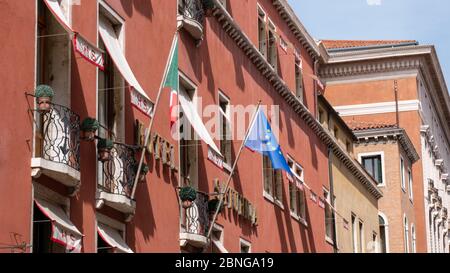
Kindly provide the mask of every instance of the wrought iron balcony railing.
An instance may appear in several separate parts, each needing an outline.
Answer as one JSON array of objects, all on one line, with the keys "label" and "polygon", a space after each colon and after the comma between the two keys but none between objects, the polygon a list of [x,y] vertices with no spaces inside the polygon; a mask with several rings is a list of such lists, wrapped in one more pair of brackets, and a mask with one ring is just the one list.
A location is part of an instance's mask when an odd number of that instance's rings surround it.
[{"label": "wrought iron balcony railing", "polygon": [[36,112],[37,114],[35,152],[35,157],[58,163],[64,164],[78,171],[80,170],[80,117],[68,108],[64,106],[56,104],[53,104],[49,112]]},{"label": "wrought iron balcony railing", "polygon": [[209,221],[208,202],[208,197],[206,194],[198,192],[196,200],[193,202],[192,206],[186,209],[183,209],[185,214],[185,232],[191,234],[205,236],[208,230]]},{"label": "wrought iron balcony railing", "polygon": [[137,163],[135,157],[136,147],[119,143],[115,143],[110,153],[110,160],[102,163],[102,170],[101,179],[99,179],[99,188],[103,191],[112,194],[121,195],[130,198],[133,187],[136,174],[135,173],[135,167]]},{"label": "wrought iron balcony railing", "polygon": [[202,2],[201,0],[179,0],[179,6],[178,4],[179,14],[185,17],[186,18],[193,20],[197,22],[201,25],[203,22],[205,15],[203,7]]}]

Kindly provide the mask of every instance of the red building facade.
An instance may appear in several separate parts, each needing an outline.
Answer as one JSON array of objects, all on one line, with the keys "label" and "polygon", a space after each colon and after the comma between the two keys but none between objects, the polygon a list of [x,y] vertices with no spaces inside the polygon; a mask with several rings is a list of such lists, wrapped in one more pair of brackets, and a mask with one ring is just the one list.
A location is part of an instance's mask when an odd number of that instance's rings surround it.
[{"label": "red building facade", "polygon": [[[1,119],[4,127],[0,134],[2,141],[0,170],[5,183],[0,183],[0,243],[11,246],[6,252],[47,252],[76,251],[75,244],[83,252],[123,251],[128,252],[224,252],[333,252],[333,246],[326,238],[323,193],[330,190],[328,172],[328,146],[333,145],[316,120],[317,101],[316,64],[320,56],[319,50],[285,1],[213,1],[214,7],[209,8],[207,1],[122,1],[115,0],[93,1],[72,1],[36,0],[34,5],[24,5],[11,1],[2,1],[1,18],[6,18],[10,27],[2,30],[1,36],[7,44],[2,53],[3,65],[0,72],[7,93]],[[226,166],[221,170],[208,159],[208,146],[202,141],[189,142],[173,140],[169,124],[169,91],[164,89],[156,109],[149,153],[144,158],[149,170],[144,181],[137,184],[135,197],[131,193],[134,186],[135,167],[141,151],[143,129],[149,125],[150,118],[132,104],[132,94],[141,90],[150,98],[149,105],[155,103],[174,35],[178,31],[179,38],[179,62],[180,88],[190,95],[195,102],[201,98],[203,107],[214,105],[226,115],[231,106],[256,105],[260,99],[264,106],[279,105],[279,142],[296,175],[291,183],[286,175],[273,171],[260,154],[244,149],[231,182],[226,204],[214,226],[211,246],[205,237],[210,217],[200,203],[207,207],[207,200],[214,198],[215,185],[225,182],[242,143],[239,139],[228,141],[213,139],[225,157]],[[80,127],[85,117],[93,117],[101,123],[95,135],[114,140],[110,161],[103,163],[98,160],[97,141],[83,141]],[[33,90],[40,84],[50,85],[55,91],[51,112],[37,111]],[[100,30],[106,24],[112,27],[112,39],[119,47],[141,88],[130,88],[131,77]],[[74,49],[74,33],[79,33],[93,53],[102,53],[103,70],[83,57]],[[177,189],[187,184],[194,186],[199,192],[195,211],[181,208]],[[49,238],[65,240],[66,250]],[[194,212],[204,216],[203,220],[190,218]],[[238,120],[229,120],[229,127],[235,129]],[[69,25],[62,28],[61,13]]]}]

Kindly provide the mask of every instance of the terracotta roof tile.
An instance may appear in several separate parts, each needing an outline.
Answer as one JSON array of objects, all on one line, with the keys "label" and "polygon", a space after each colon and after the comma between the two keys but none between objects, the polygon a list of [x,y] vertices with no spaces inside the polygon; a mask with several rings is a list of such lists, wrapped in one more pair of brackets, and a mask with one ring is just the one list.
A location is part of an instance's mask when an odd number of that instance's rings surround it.
[{"label": "terracotta roof tile", "polygon": [[396,128],[396,125],[394,124],[389,124],[365,122],[357,121],[351,120],[353,121],[348,121],[346,122],[349,127],[354,131],[358,131],[376,129],[381,129],[392,128]]},{"label": "terracotta roof tile", "polygon": [[328,49],[346,48],[363,47],[367,46],[388,45],[397,45],[405,43],[414,43],[418,41],[412,40],[321,40],[324,46]]}]

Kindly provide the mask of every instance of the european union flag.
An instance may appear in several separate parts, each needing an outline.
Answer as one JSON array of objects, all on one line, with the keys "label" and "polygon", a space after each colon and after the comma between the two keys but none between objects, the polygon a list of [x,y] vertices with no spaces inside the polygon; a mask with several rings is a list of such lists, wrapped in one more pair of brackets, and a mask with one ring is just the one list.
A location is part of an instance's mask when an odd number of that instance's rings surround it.
[{"label": "european union flag", "polygon": [[273,133],[270,125],[262,110],[260,109],[257,114],[255,121],[250,129],[248,137],[245,143],[245,146],[252,150],[256,151],[264,155],[264,156],[268,156],[271,161],[273,169],[282,169],[291,174],[292,174],[290,169],[282,152],[280,146],[277,141]]}]

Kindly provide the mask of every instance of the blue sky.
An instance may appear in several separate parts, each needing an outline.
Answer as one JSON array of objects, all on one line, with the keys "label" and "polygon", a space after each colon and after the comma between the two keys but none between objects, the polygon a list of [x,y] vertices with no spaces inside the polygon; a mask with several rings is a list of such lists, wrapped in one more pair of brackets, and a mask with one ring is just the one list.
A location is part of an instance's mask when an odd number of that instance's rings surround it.
[{"label": "blue sky", "polygon": [[317,39],[386,39],[417,40],[421,44],[431,44],[435,45],[448,87],[450,88],[450,1],[446,0],[288,0],[311,35]]}]

